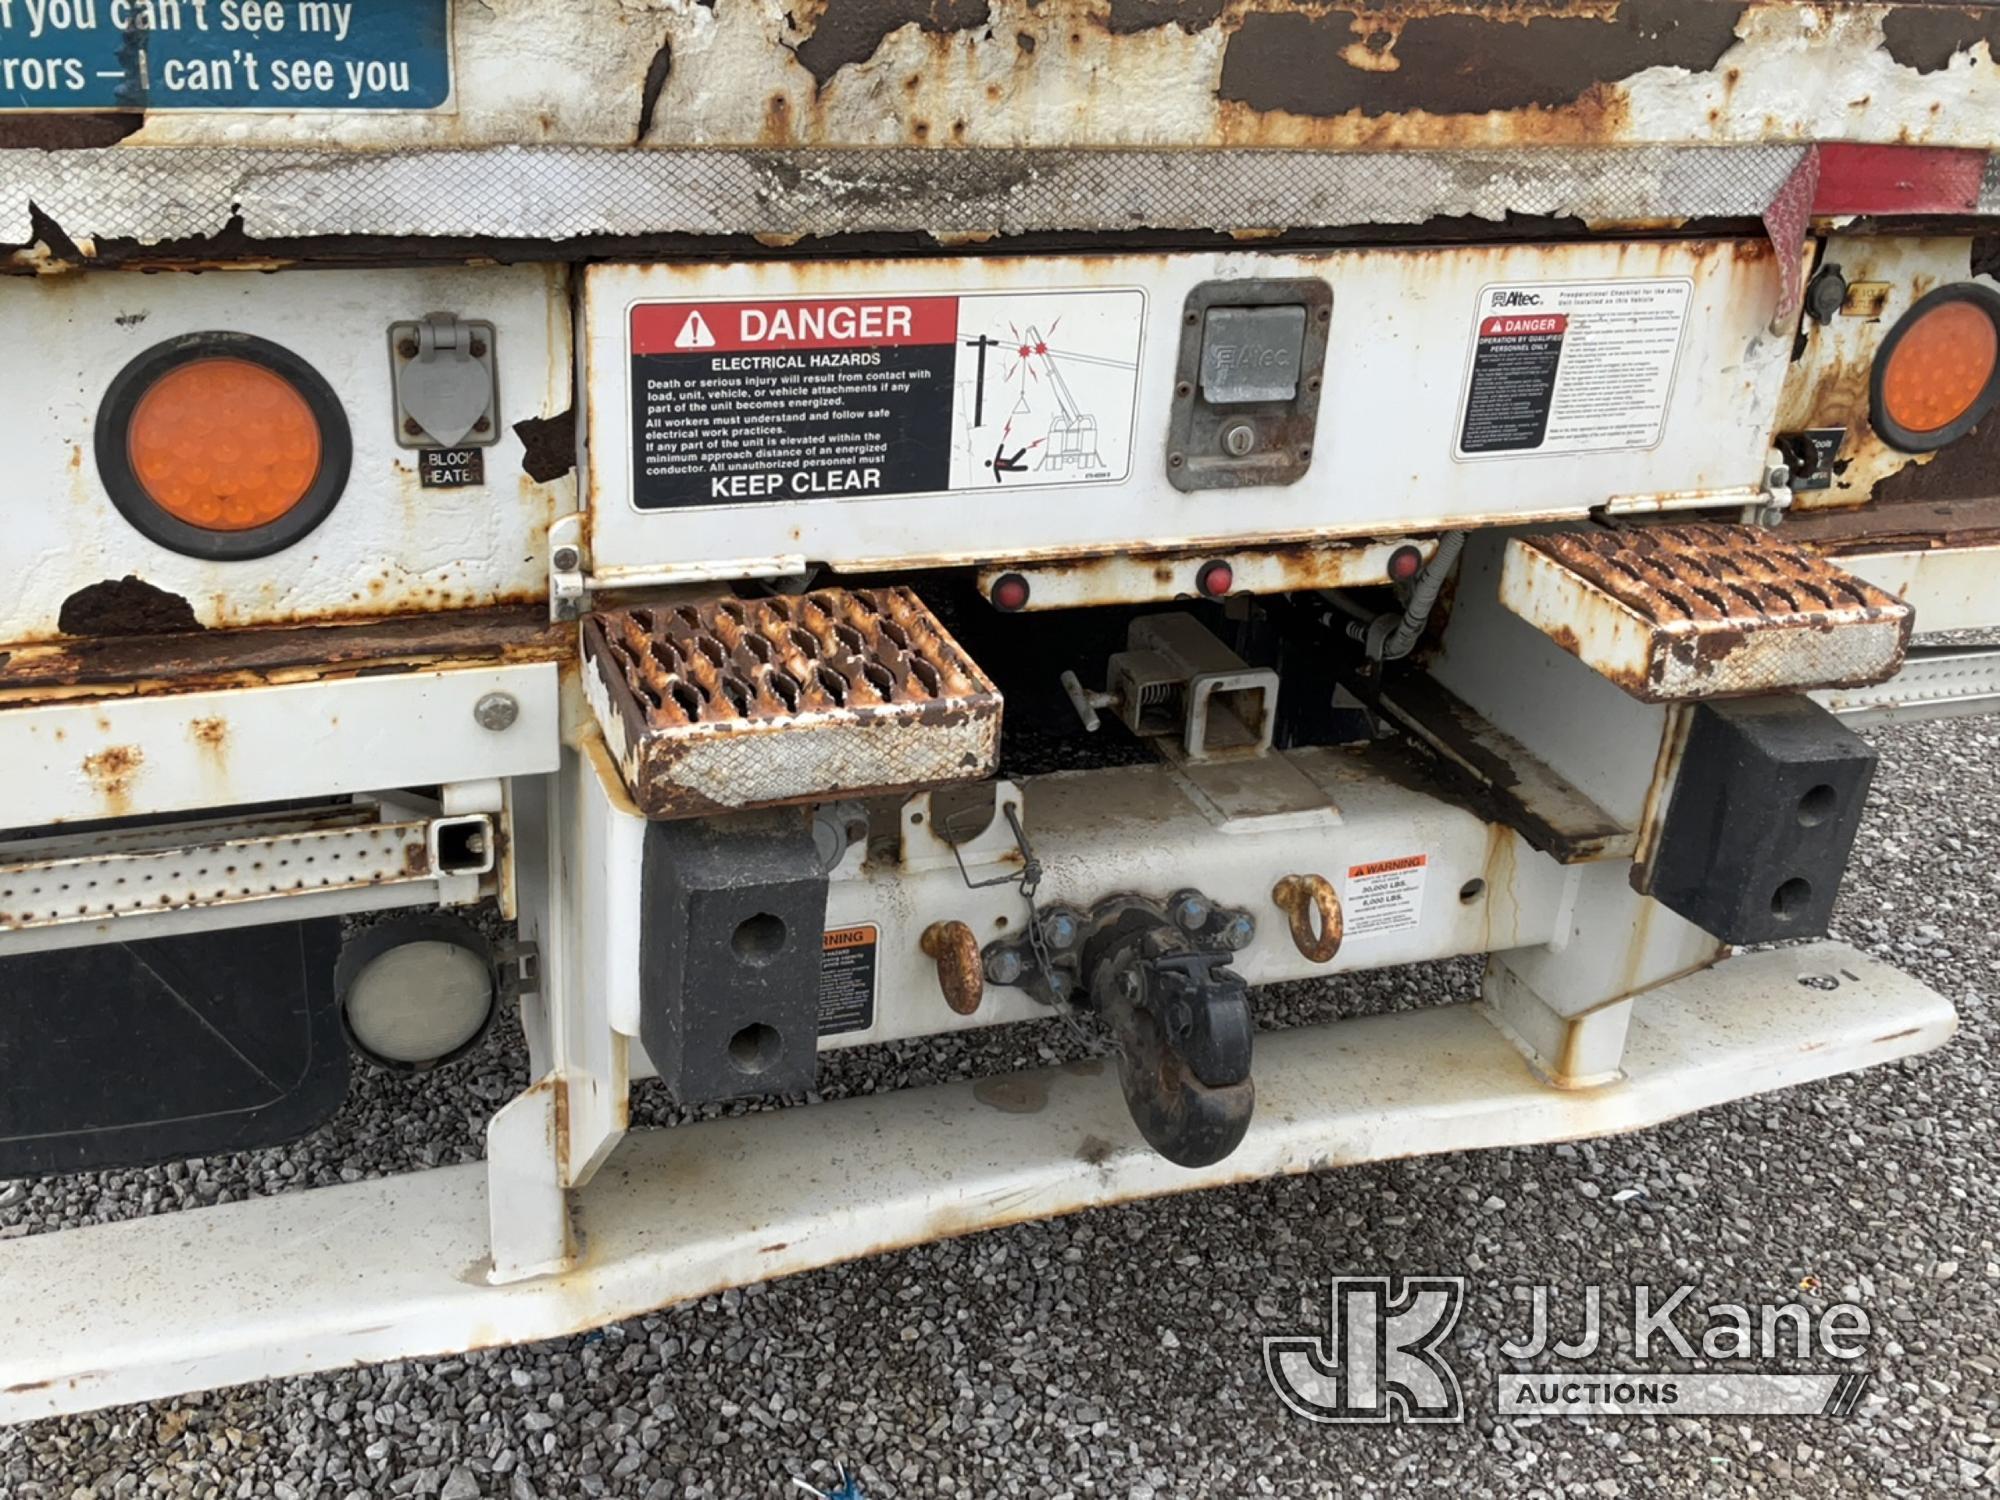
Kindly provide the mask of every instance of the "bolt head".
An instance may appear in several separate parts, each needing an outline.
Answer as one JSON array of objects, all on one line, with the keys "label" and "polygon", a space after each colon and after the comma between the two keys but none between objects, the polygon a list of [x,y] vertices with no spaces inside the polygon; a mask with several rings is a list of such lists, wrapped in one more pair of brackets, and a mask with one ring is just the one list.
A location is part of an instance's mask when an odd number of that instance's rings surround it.
[{"label": "bolt head", "polygon": [[1044,919],[1043,934],[1044,940],[1053,948],[1066,949],[1074,945],[1079,935],[1078,923],[1074,915],[1067,912],[1053,912]]},{"label": "bolt head", "polygon": [[420,436],[424,430],[422,426],[414,417],[406,418],[403,424],[403,430],[406,435],[413,436]]},{"label": "bolt head", "polygon": [[1238,950],[1248,945],[1255,935],[1255,921],[1248,913],[1238,913],[1230,918],[1225,924],[1220,935],[1224,946],[1232,950]]},{"label": "bolt head", "polygon": [[493,692],[482,696],[474,706],[474,718],[480,726],[490,731],[503,731],[512,726],[519,717],[519,704],[512,695],[502,692]]},{"label": "bolt head", "polygon": [[405,337],[397,342],[397,352],[400,357],[407,360],[416,358],[419,352],[418,342],[412,338]]},{"label": "bolt head", "polygon": [[983,961],[987,979],[994,984],[1008,986],[1016,984],[1024,974],[1026,967],[1025,960],[1018,950],[1011,948],[999,948],[988,953]]},{"label": "bolt head", "polygon": [[1211,909],[1206,899],[1197,893],[1188,893],[1176,899],[1171,913],[1174,921],[1182,930],[1191,933],[1203,927],[1208,921]]},{"label": "bolt head", "polygon": [[580,562],[580,553],[575,547],[563,546],[555,549],[551,558],[552,565],[557,571],[568,572],[576,570]]}]

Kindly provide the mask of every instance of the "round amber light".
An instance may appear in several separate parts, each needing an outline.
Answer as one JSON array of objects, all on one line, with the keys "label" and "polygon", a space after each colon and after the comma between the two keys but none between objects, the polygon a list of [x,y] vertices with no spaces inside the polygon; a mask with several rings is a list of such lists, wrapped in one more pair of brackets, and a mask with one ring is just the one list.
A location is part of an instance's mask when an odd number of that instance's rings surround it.
[{"label": "round amber light", "polygon": [[319,471],[323,448],[319,423],[303,395],[286,377],[260,364],[234,357],[209,357],[177,365],[159,377],[139,398],[128,426],[128,455],[136,480],[163,511],[190,525],[209,531],[246,531],[279,520],[303,500]]},{"label": "round amber light", "polygon": [[1907,326],[1890,351],[1880,384],[1881,408],[1891,420],[1913,434],[1939,432],[1965,415],[1988,389],[2000,354],[2000,332],[1986,309],[1967,300],[1942,301]]}]

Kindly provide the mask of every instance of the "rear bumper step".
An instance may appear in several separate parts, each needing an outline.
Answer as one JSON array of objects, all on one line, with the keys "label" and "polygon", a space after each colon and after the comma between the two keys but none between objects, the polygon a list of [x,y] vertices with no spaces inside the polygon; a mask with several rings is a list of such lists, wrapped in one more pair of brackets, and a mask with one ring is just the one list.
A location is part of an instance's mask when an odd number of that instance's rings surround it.
[{"label": "rear bumper step", "polygon": [[1105,1204],[1267,1176],[1420,1154],[1551,1141],[1631,1130],[1749,1095],[1923,1052],[1942,1044],[1956,1028],[1952,1005],[1920,983],[1837,942],[1739,955],[1637,1000],[1619,1082],[1587,1091],[1544,1085],[1480,1006],[1464,1005],[1361,1019],[1258,1037],[1258,1112],[1240,1148],[1214,1168],[1175,1168],[1140,1142],[1109,1064],[1087,1063],[634,1134],[575,1198],[581,1254],[573,1271],[501,1285],[488,1284],[487,1169],[475,1164],[0,1244],[0,1421],[19,1421],[253,1380],[563,1335],[722,1290],[902,1246]]}]

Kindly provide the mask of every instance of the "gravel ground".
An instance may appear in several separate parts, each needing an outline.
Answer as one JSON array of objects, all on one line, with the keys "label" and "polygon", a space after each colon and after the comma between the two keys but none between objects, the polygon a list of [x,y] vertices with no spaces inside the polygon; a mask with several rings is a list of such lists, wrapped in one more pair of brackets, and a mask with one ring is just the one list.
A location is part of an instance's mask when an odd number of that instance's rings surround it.
[{"label": "gravel ground", "polygon": [[[2000,721],[1975,719],[1878,731],[1884,763],[1835,931],[1920,976],[1959,1004],[1964,1029],[1942,1053],[1726,1108],[1624,1139],[1396,1163],[1221,1190],[993,1232],[788,1279],[551,1344],[262,1385],[0,1431],[0,1492],[26,1496],[779,1497],[798,1474],[831,1488],[835,1460],[857,1472],[869,1500],[922,1496],[1539,1495],[1940,1495],[2000,1481],[1994,1410],[2000,1391],[1993,998],[2000,989]],[[1855,1418],[1495,1422],[1493,1338],[1525,1330],[1515,1285],[1697,1285],[1700,1300],[1856,1299],[1871,1311],[1872,1398]],[[448,1088],[367,1074],[333,1128],[296,1147],[145,1172],[106,1173],[34,1184],[0,1213],[0,1235],[161,1211],[478,1156],[484,1119],[524,1078],[518,1034],[498,1031]],[[1331,1273],[1465,1273],[1474,1288],[1454,1341],[1473,1419],[1463,1428],[1317,1428],[1285,1413],[1260,1374],[1259,1336],[1313,1327]],[[824,1071],[830,1096],[1064,1055],[1076,1043],[1059,1029],[1015,1028],[948,1050],[910,1045],[838,1055]],[[1464,962],[1276,988],[1259,997],[1266,1025],[1424,1003],[1470,991],[1477,973]],[[643,1089],[635,1113],[657,1124],[674,1112]]]}]

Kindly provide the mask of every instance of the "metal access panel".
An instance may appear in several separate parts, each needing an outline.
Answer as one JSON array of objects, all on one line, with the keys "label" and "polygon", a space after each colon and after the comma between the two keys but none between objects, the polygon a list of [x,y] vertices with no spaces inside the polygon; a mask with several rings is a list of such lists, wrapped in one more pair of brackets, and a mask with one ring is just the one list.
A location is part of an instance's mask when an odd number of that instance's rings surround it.
[{"label": "metal access panel", "polygon": [[[1779,288],[1775,254],[1763,239],[1413,249],[595,267],[586,274],[584,306],[591,570],[607,582],[791,572],[809,560],[850,568],[914,566],[1294,537],[1364,536],[1437,526],[1577,516],[1612,501],[1649,505],[1748,499],[1760,485],[1790,340],[1768,331]],[[1189,402],[1252,412],[1180,369],[1188,317],[1229,327],[1234,283],[1243,309],[1303,308],[1309,356],[1325,313],[1323,372],[1253,397],[1315,402],[1312,436],[1268,482],[1184,493],[1170,469]],[[1311,285],[1315,295],[1273,304],[1269,287]],[[1261,311],[1260,344],[1278,341],[1277,315]],[[1253,442],[1285,425],[1251,423]]]},{"label": "metal access panel", "polygon": [[[0,442],[16,503],[0,536],[0,571],[11,583],[0,603],[0,643],[133,630],[132,614],[92,602],[129,577],[144,585],[156,619],[184,629],[328,621],[539,600],[547,588],[546,529],[552,517],[573,509],[575,484],[565,465],[529,453],[528,439],[569,411],[573,360],[563,267],[521,266],[172,274],[117,272],[0,280],[0,328],[6,329],[16,399],[0,406]],[[345,419],[352,455],[339,494],[318,524],[277,551],[242,559],[191,556],[148,538],[119,510],[104,472],[99,427],[112,383],[149,351],[190,335],[245,335],[280,349],[316,375]],[[500,396],[467,456],[441,472],[426,461],[452,448],[411,449],[396,395],[400,357],[388,331],[442,310],[491,329],[486,365]]]}]

